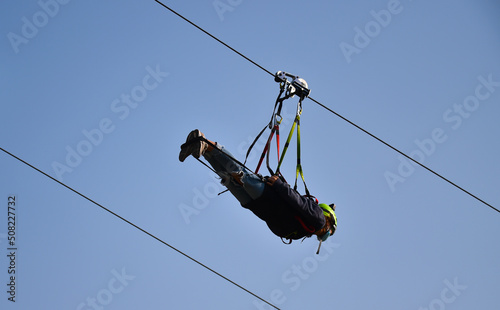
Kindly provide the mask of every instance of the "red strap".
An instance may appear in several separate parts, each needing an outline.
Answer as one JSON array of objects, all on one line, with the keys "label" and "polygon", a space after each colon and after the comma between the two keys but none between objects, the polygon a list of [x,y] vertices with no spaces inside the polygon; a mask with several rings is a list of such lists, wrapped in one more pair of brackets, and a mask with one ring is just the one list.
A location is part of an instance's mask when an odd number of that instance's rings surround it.
[{"label": "red strap", "polygon": [[269,146],[271,141],[274,134],[274,130],[272,130],[264,148],[263,153],[262,151],[261,157],[258,163],[257,167],[255,171],[255,174],[257,174],[259,170],[265,156],[268,151]]},{"label": "red strap", "polygon": [[309,233],[313,234],[316,230],[313,228],[308,227],[298,215],[295,216],[295,217],[306,231]]},{"label": "red strap", "polygon": [[279,152],[280,152],[279,132],[279,126],[280,125],[276,124],[271,131],[270,135],[267,141],[263,151],[260,158],[256,169],[255,172],[257,174],[266,155],[269,151],[269,148],[273,137],[276,131],[277,152],[278,156],[278,161],[279,163],[280,156]]},{"label": "red strap", "polygon": [[280,138],[279,131],[279,126],[277,123],[274,128],[275,128],[276,134],[277,151],[277,159],[279,163],[280,157],[280,141],[279,136]]}]

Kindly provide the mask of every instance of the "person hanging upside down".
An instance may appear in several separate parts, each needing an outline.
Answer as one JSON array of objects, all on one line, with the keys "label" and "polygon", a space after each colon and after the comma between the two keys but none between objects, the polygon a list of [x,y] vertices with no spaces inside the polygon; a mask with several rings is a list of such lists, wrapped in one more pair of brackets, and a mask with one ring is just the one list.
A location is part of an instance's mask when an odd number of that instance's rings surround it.
[{"label": "person hanging upside down", "polygon": [[185,142],[181,147],[179,159],[182,163],[190,155],[198,159],[203,156],[213,168],[220,178],[222,183],[240,203],[244,208],[248,209],[265,222],[273,233],[283,239],[293,240],[316,235],[320,243],[336,232],[337,220],[335,213],[335,204],[328,205],[323,203],[318,204],[315,200],[300,195],[278,176],[262,177],[253,173],[233,157],[231,153],[218,143],[208,140],[200,130],[196,129],[190,132]]}]

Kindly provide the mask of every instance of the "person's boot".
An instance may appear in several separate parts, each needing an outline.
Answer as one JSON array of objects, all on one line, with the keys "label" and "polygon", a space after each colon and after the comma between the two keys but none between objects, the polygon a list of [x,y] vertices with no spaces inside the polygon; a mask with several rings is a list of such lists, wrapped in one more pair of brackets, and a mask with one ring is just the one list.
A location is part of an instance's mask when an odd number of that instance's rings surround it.
[{"label": "person's boot", "polygon": [[196,158],[200,158],[204,153],[207,150],[208,146],[207,142],[205,142],[205,136],[200,130],[196,129],[191,131],[188,136],[185,143],[181,146],[181,150],[179,155],[179,159],[182,163],[190,154]]}]

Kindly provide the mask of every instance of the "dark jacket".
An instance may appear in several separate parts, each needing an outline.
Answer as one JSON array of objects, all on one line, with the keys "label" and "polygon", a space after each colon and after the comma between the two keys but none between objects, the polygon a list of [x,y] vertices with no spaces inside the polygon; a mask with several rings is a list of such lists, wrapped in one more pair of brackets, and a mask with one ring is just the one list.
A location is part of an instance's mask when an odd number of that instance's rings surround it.
[{"label": "dark jacket", "polygon": [[314,232],[324,227],[326,220],[321,208],[314,201],[299,194],[286,183],[279,179],[277,179],[272,186],[266,184],[263,194],[257,199],[243,206],[248,209],[265,222],[273,233],[280,237],[292,239],[299,239],[305,236],[312,235],[311,231],[308,232],[301,223],[301,221]]}]

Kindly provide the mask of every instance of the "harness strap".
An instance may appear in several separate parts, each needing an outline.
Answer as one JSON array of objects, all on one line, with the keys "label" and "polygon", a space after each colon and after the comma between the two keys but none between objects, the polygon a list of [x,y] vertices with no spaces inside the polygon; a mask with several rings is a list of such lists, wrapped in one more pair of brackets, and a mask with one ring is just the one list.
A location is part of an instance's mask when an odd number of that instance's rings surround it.
[{"label": "harness strap", "polygon": [[[297,215],[296,214],[295,218],[301,225],[304,230],[308,233],[302,240],[302,241],[307,238],[312,236],[312,234],[314,234],[316,230],[315,231],[314,227],[308,227],[301,218]],[[282,242],[285,244],[291,244],[293,240],[291,237],[292,236],[298,233],[297,232],[297,231],[294,232],[285,237],[281,237]],[[288,240],[288,242],[285,242],[284,239]]]},{"label": "harness strap", "polygon": [[305,230],[307,232],[311,234],[312,234],[316,231],[312,226],[312,228],[307,226],[303,221],[297,214],[295,217],[301,225]]},{"label": "harness strap", "polygon": [[261,136],[264,132],[268,126],[267,124],[259,133],[250,146],[247,151],[244,163],[246,164],[246,162],[252,149]]},{"label": "harness strap", "polygon": [[292,126],[286,141],[283,150],[282,155],[279,161],[276,171],[278,173],[280,170],[280,168],[286,153],[288,148],[295,129],[297,123],[297,119],[298,115],[297,115]]},{"label": "harness strap", "polygon": [[[271,128],[271,131],[263,151],[260,158],[255,172],[258,173],[265,156],[267,167],[271,175],[279,175],[283,180],[280,169],[289,146],[291,140],[296,127],[297,127],[297,159],[296,174],[294,190],[297,190],[297,182],[299,174],[301,176],[307,196],[311,195],[310,194],[306,184],[301,163],[301,159],[300,155],[301,151],[300,144],[300,118],[302,111],[302,100],[309,95],[301,92],[298,94],[300,98],[297,107],[296,115],[280,157],[280,152],[279,126],[282,120],[281,112],[283,101],[296,95],[296,89],[293,87],[288,87],[286,80],[278,79],[281,81],[279,94],[276,100],[272,116],[268,125],[262,129],[250,146],[247,152],[244,163],[245,164],[252,149],[267,127]],[[275,134],[276,134],[277,154],[278,164],[275,173],[269,163],[270,144]],[[282,99],[281,97],[285,91],[285,95]]]},{"label": "harness strap", "polygon": [[300,118],[302,111],[302,100],[300,100],[298,104],[296,117],[295,118],[284,146],[281,157],[279,160],[278,166],[276,170],[276,174],[280,173],[280,169],[291,140],[296,127],[297,129],[297,157],[296,176],[295,181],[294,190],[297,190],[297,182],[299,173],[301,177],[304,185],[305,191],[307,196],[310,196],[310,193],[307,187],[305,180],[301,163],[301,158],[300,123]]},{"label": "harness strap", "polygon": [[[273,127],[267,141],[263,151],[260,158],[256,169],[255,171],[257,174],[259,170],[263,161],[263,160],[269,152],[268,152],[270,145],[271,142],[274,135],[275,129],[275,127]],[[268,158],[267,160],[267,164],[269,162]]]},{"label": "harness strap", "polygon": [[[264,132],[268,127],[272,130],[268,138],[257,167],[255,172],[258,173],[259,170],[264,158],[268,153],[272,139],[276,131],[277,136],[278,158],[279,161],[279,126],[282,120],[281,113],[283,101],[291,96],[287,95],[281,99],[281,96],[285,90],[286,83],[280,83],[280,91],[275,103],[272,116],[270,122],[261,130],[248,149],[246,155],[244,163],[245,165],[251,151]],[[268,168],[272,174],[274,174],[270,168],[268,163]]]},{"label": "harness strap", "polygon": [[300,115],[297,115],[296,120],[297,118],[297,160],[296,175],[294,188],[296,191],[297,187],[297,180],[299,175],[299,173],[301,177],[303,182],[306,194],[306,196],[310,196],[310,193],[307,187],[305,180],[301,163],[301,153],[300,132]]}]

